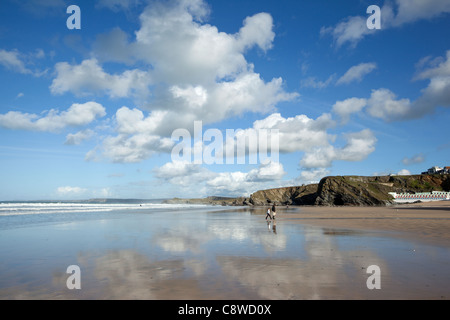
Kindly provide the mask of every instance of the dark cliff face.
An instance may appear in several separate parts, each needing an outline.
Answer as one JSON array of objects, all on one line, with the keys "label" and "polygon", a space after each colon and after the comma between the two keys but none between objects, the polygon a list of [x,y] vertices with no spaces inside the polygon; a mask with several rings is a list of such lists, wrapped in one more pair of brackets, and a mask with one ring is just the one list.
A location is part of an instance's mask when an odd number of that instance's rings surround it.
[{"label": "dark cliff face", "polygon": [[290,187],[258,191],[251,195],[250,199],[246,200],[244,204],[257,205],[265,205],[274,203],[278,205],[308,205],[331,206],[383,206],[392,203],[392,198],[388,192],[408,192],[412,193],[417,192],[425,192],[445,190],[450,192],[450,175],[413,175],[411,176],[382,176],[374,177],[352,176],[345,176],[327,177],[322,179],[319,184],[310,185],[298,187]]},{"label": "dark cliff face", "polygon": [[388,177],[371,177],[350,176],[346,177],[329,177],[322,179],[319,185],[314,205],[337,206],[347,205],[352,206],[383,206],[389,203],[392,198],[388,193],[392,191],[393,184],[386,179]]},{"label": "dark cliff face", "polygon": [[389,192],[395,192],[399,193],[406,192],[412,193],[419,192],[444,191],[450,191],[450,175],[412,175],[410,176],[377,176],[373,177],[355,176],[342,176],[326,177],[321,180],[319,184],[315,184],[280,188],[257,191],[248,198],[234,198],[210,197],[203,199],[175,199],[167,200],[166,203],[180,203],[203,204],[230,206],[240,206],[245,205],[263,206],[275,204],[278,205],[306,205],[329,206],[384,206],[393,202]]}]

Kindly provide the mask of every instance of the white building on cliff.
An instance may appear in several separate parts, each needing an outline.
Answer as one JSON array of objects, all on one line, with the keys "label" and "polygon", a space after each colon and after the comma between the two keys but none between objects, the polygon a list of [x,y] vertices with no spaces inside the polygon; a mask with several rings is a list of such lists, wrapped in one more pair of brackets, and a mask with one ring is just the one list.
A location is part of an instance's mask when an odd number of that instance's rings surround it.
[{"label": "white building on cliff", "polygon": [[433,167],[428,169],[426,172],[422,172],[422,174],[450,174],[450,166],[441,167],[437,166],[433,166]]}]

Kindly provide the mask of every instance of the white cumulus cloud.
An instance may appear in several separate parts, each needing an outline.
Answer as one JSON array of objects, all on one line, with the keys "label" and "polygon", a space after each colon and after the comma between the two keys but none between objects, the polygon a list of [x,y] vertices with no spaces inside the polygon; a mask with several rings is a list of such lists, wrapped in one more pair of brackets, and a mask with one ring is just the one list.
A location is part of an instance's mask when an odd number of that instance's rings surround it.
[{"label": "white cumulus cloud", "polygon": [[330,114],[325,113],[316,119],[312,119],[305,115],[298,115],[294,117],[285,118],[279,113],[275,113],[263,119],[255,121],[252,128],[244,130],[243,134],[247,134],[253,132],[257,133],[260,130],[278,130],[279,138],[279,151],[282,153],[289,153],[299,151],[308,151],[315,147],[328,145],[333,139],[333,137],[327,133],[327,130],[334,127],[335,123]]},{"label": "white cumulus cloud", "polygon": [[383,89],[373,90],[370,99],[368,99],[368,106],[367,110],[370,115],[377,118],[380,118],[388,122],[403,119],[408,117],[411,110],[411,101],[408,99],[397,99],[397,95],[388,89],[382,88]]},{"label": "white cumulus cloud", "polygon": [[[117,112],[115,119],[117,124],[115,135],[106,136],[98,150],[106,157],[115,161],[133,162],[142,160],[170,146],[166,139],[178,128],[191,130],[195,121],[201,120],[205,124],[217,123],[234,116],[241,116],[247,113],[267,113],[275,111],[279,102],[295,100],[299,93],[284,91],[283,78],[274,78],[267,81],[254,71],[254,66],[246,60],[245,55],[252,47],[266,52],[272,47],[275,36],[272,15],[262,12],[245,18],[241,28],[235,33],[222,32],[215,26],[205,23],[210,11],[207,3],[201,0],[180,0],[150,4],[140,16],[140,26],[133,39],[117,27],[108,34],[99,36],[94,47],[93,57],[74,65],[63,62],[56,64],[57,75],[50,88],[55,95],[70,92],[79,95],[102,93],[114,98],[129,97],[138,98],[136,108],[121,107]],[[122,62],[128,66],[139,64],[139,69],[130,68],[120,73],[113,74],[104,69],[101,63],[107,61]],[[98,152],[92,151],[87,158],[93,159]],[[110,51],[118,52],[113,55],[101,54]]]},{"label": "white cumulus cloud", "polygon": [[258,167],[247,172],[238,171],[224,172],[214,172],[200,165],[181,161],[173,161],[153,170],[156,178],[167,183],[180,187],[188,193],[192,192],[192,185],[196,185],[197,191],[205,192],[205,195],[239,196],[248,195],[260,189],[280,186],[282,183],[281,179],[286,175],[282,163],[272,162],[259,165]]},{"label": "white cumulus cloud", "polygon": [[96,118],[105,116],[106,114],[105,108],[101,104],[94,102],[89,102],[82,104],[75,103],[65,111],[61,112],[55,109],[52,109],[46,112],[44,116],[33,114],[10,111],[5,114],[0,114],[0,127],[17,130],[25,130],[49,132],[58,132],[69,126],[83,126],[93,122]]},{"label": "white cumulus cloud", "polygon": [[62,94],[67,92],[71,92],[77,95],[84,96],[95,94],[106,94],[112,98],[117,98],[130,97],[134,95],[139,95],[144,96],[149,94],[148,86],[152,83],[149,74],[144,71],[136,69],[124,71],[122,74],[117,74],[111,75],[104,71],[95,58],[84,60],[80,65],[71,65],[66,62],[57,63],[55,67],[57,74],[50,87],[52,94]]},{"label": "white cumulus cloud", "polygon": [[303,170],[300,174],[300,176],[295,179],[295,184],[297,185],[304,184],[308,184],[319,183],[321,179],[329,175],[331,171],[325,168],[317,168],[315,169]]},{"label": "white cumulus cloud", "polygon": [[359,112],[367,105],[367,101],[366,99],[354,98],[350,98],[343,101],[337,101],[333,106],[333,107],[332,111],[340,116],[343,123],[347,123],[349,120],[351,114]]},{"label": "white cumulus cloud", "polygon": [[361,161],[367,158],[372,153],[375,151],[375,147],[377,140],[375,136],[371,130],[367,129],[358,132],[350,133],[343,135],[346,141],[346,145],[342,147],[337,147],[330,145],[323,147],[317,147],[310,151],[306,152],[300,162],[301,166],[306,169],[325,168],[331,167],[333,161]]},{"label": "white cumulus cloud", "polygon": [[[249,49],[256,47],[264,51],[268,50],[272,47],[275,34],[273,30],[273,19],[269,13],[258,13],[245,19],[241,28],[234,34],[219,31],[217,27],[203,22],[208,16],[209,8],[206,2],[199,0],[181,0],[168,3],[158,3],[147,7],[140,17],[141,26],[135,33],[135,40],[129,40],[125,32],[116,28],[109,34],[100,36],[94,46],[94,56],[104,59],[128,64],[139,62],[148,68],[145,72],[150,78],[155,90],[151,92],[152,101],[140,107],[149,111],[162,110],[167,111],[166,123],[180,123],[180,112],[186,115],[185,127],[193,119],[202,120],[209,123],[219,121],[235,115],[241,115],[246,112],[269,112],[280,102],[295,99],[299,94],[284,92],[282,78],[275,78],[266,82],[254,70],[254,66],[246,61],[245,54]],[[69,87],[55,82],[53,86],[54,93],[81,88],[94,88],[111,91],[111,83],[126,81],[125,74],[117,75],[113,78],[100,67],[98,60],[91,59],[69,69],[67,64],[59,65],[60,69],[80,70],[83,77],[72,86],[69,81],[75,81],[68,78]],[[92,69],[98,75],[88,76]],[[136,83],[131,80],[130,89]],[[113,55],[103,53],[114,51]]]}]

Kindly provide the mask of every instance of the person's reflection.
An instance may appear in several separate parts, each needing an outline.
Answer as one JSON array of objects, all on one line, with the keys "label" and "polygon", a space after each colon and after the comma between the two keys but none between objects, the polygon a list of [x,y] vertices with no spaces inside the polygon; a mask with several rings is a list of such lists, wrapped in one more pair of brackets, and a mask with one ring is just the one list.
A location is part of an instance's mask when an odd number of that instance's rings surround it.
[{"label": "person's reflection", "polygon": [[273,233],[277,234],[276,227],[276,221],[274,220],[268,220],[267,223],[268,229],[269,231],[273,231]]}]

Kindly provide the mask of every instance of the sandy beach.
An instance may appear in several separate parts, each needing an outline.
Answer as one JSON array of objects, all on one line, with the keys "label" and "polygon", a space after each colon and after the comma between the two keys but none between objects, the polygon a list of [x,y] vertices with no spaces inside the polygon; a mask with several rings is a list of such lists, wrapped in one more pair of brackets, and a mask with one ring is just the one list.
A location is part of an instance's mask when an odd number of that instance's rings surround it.
[{"label": "sandy beach", "polygon": [[[450,202],[414,204],[385,207],[278,207],[276,221],[266,221],[264,207],[130,207],[125,209],[121,206],[115,212],[99,211],[99,207],[86,207],[84,213],[74,212],[57,213],[60,208],[45,214],[0,216],[0,299],[89,299],[100,300],[133,299],[156,300],[306,300],[426,299],[435,300],[450,299]],[[67,287],[68,274],[66,268],[75,264],[81,269],[81,290],[72,290]],[[379,280],[380,289],[370,289],[367,284],[370,266],[377,266],[381,272]]]},{"label": "sandy beach", "polygon": [[281,207],[279,219],[286,219],[293,222],[330,228],[331,233],[333,229],[362,230],[383,233],[387,236],[400,237],[416,241],[423,241],[431,244],[450,247],[450,201],[439,201],[435,202],[430,202],[406,204],[401,204],[385,207],[301,207],[301,213],[282,214],[286,209]]}]

